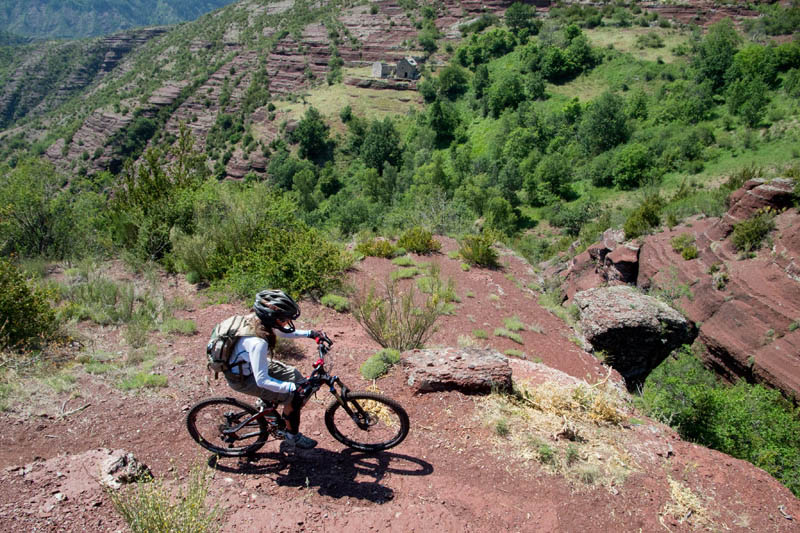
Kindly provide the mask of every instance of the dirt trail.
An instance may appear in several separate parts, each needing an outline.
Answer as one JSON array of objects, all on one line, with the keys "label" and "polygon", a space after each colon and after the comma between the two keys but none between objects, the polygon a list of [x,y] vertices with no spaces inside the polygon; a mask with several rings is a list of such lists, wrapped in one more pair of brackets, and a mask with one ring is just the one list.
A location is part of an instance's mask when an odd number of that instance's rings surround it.
[{"label": "dirt trail", "polygon": [[[374,456],[346,449],[326,433],[322,414],[330,396],[322,390],[303,412],[303,431],[319,441],[318,448],[288,456],[278,451],[277,443],[269,443],[250,462],[226,458],[215,465],[211,492],[224,510],[223,531],[239,532],[408,531],[693,531],[698,529],[756,531],[798,531],[800,502],[766,473],[746,463],[679,440],[671,429],[649,421],[626,428],[623,446],[637,468],[619,487],[596,487],[549,474],[537,461],[527,461],[512,453],[486,420],[485,399],[453,392],[413,395],[398,367],[376,385],[406,407],[413,423],[409,438],[397,448]],[[180,316],[196,321],[198,334],[157,341],[163,349],[154,370],[169,377],[169,387],[154,392],[122,393],[100,377],[76,371],[80,398],[33,396],[30,403],[0,415],[5,428],[0,437],[0,531],[124,531],[126,527],[89,471],[75,456],[99,448],[130,450],[160,478],[185,480],[192,465],[210,462],[211,458],[189,438],[182,421],[190,405],[203,397],[231,394],[224,381],[208,380],[203,361],[206,336],[216,322],[242,309],[231,304],[204,306],[191,287],[170,280],[164,290],[183,294],[195,304]],[[460,300],[453,315],[444,317],[430,345],[454,346],[482,328],[489,338],[477,342],[502,350],[515,349],[551,368],[521,360],[513,363],[515,379],[547,380],[559,371],[595,383],[608,372],[574,343],[572,330],[537,303],[537,295],[526,286],[537,278],[525,263],[512,255],[503,255],[503,270],[463,269],[446,255],[456,244],[445,238],[443,253],[415,260],[438,262],[443,277],[453,277]],[[325,330],[334,340],[335,372],[355,390],[368,387],[357,371],[361,363],[379,348],[350,317],[309,302],[304,302],[299,326]],[[384,278],[395,266],[385,260],[368,258],[351,274],[356,287]],[[521,333],[524,345],[492,334],[512,315],[533,327]],[[306,357],[293,362],[307,373],[313,344],[297,341]],[[111,347],[118,343],[117,332],[107,332],[96,341]],[[698,506],[679,508],[680,494],[696,496]]]}]

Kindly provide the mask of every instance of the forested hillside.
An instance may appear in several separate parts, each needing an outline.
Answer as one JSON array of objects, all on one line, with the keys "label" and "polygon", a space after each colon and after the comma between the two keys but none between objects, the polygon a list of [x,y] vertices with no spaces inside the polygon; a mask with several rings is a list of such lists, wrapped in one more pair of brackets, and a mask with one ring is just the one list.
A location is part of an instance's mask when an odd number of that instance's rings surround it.
[{"label": "forested hillside", "polygon": [[0,5],[0,30],[26,37],[41,39],[68,39],[107,35],[122,30],[144,26],[172,24],[195,19],[204,14],[230,3],[234,0],[33,0],[1,0]]}]

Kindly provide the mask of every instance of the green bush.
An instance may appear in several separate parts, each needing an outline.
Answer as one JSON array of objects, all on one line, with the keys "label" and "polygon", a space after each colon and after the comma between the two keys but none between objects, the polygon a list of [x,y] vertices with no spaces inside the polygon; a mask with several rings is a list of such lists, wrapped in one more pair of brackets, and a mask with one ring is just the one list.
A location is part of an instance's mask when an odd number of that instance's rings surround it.
[{"label": "green bush", "polygon": [[448,299],[441,294],[447,291],[437,276],[434,289],[431,293],[418,297],[412,284],[405,293],[400,293],[396,280],[391,277],[385,282],[383,289],[379,294],[374,287],[358,292],[353,299],[352,314],[371,338],[384,348],[393,348],[400,351],[422,347],[436,330],[435,324],[439,317],[448,311]]},{"label": "green bush", "polygon": [[684,233],[674,237],[669,241],[674,251],[678,253],[686,260],[690,260],[698,257],[698,251],[695,245],[695,238],[690,234]]},{"label": "green bush", "polygon": [[660,224],[660,212],[663,207],[663,200],[657,195],[648,195],[632,213],[628,217],[625,222],[623,227],[626,239],[633,239],[649,232]]},{"label": "green bush", "polygon": [[435,252],[441,249],[441,243],[434,239],[431,232],[423,228],[416,226],[405,231],[397,241],[397,246],[405,249],[410,252],[426,255]]},{"label": "green bush", "polygon": [[251,250],[235,261],[223,280],[216,283],[215,287],[222,290],[231,290],[238,296],[247,297],[266,287],[279,287],[296,297],[314,291],[321,291],[339,285],[341,278],[341,274],[351,263],[351,258],[317,231],[298,222],[294,227],[288,228],[281,232],[270,232]]},{"label": "green bush", "polygon": [[349,311],[349,301],[346,297],[330,293],[325,295],[321,298],[320,302],[327,307],[332,308],[341,313]]},{"label": "green bush", "polygon": [[0,348],[23,348],[36,345],[48,338],[56,328],[55,314],[50,305],[53,295],[29,285],[15,265],[7,259],[0,257],[0,318]]},{"label": "green bush", "polygon": [[360,372],[365,379],[371,380],[376,379],[386,374],[392,366],[400,361],[400,352],[394,349],[386,348],[381,350],[369,358],[360,366]]},{"label": "green bush", "polygon": [[677,253],[681,253],[684,248],[693,244],[694,244],[695,240],[691,234],[687,233],[683,233],[675,236],[669,240],[673,250]]},{"label": "green bush", "polygon": [[370,256],[391,259],[396,253],[396,248],[391,242],[385,239],[370,239],[372,240],[361,242],[356,246],[355,251],[365,256]]},{"label": "green bush", "polygon": [[493,234],[489,233],[482,233],[475,235],[468,235],[462,238],[460,244],[459,253],[464,260],[473,265],[489,268],[495,268],[499,266],[497,253],[492,247],[495,239]]},{"label": "green bush", "polygon": [[695,245],[690,245],[683,248],[681,252],[681,255],[684,260],[690,260],[694,259],[698,257],[698,251]]},{"label": "green bush", "polygon": [[776,214],[775,211],[769,208],[764,208],[750,218],[735,224],[732,237],[732,241],[736,249],[740,251],[747,252],[759,249],[770,232],[775,229],[774,218]]},{"label": "green bush", "polygon": [[783,398],[778,391],[740,381],[734,386],[722,385],[716,378],[686,346],[685,348],[663,363],[647,378],[641,396],[637,401],[647,414],[673,426],[684,439],[701,444],[748,461],[765,470],[782,482],[796,495],[800,495],[800,411]]}]

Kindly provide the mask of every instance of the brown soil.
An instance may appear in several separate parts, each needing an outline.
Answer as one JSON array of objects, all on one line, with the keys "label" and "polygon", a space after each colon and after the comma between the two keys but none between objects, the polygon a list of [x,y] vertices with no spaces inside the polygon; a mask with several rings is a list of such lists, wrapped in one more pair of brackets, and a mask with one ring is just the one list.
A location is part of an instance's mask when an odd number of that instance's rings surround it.
[{"label": "brown soil", "polygon": [[[532,531],[691,531],[696,530],[797,531],[800,502],[766,473],[736,459],[681,441],[671,429],[636,415],[643,422],[619,428],[619,447],[635,468],[625,481],[611,486],[590,485],[550,473],[540,464],[517,456],[490,427],[484,397],[448,392],[413,395],[398,367],[376,385],[407,408],[413,424],[407,441],[387,452],[370,455],[346,449],[326,433],[322,413],[329,399],[322,390],[304,411],[303,431],[320,442],[316,449],[286,456],[271,442],[251,461],[225,459],[216,464],[211,491],[224,510],[222,531]],[[224,382],[209,378],[204,365],[204,346],[213,324],[244,307],[231,304],[206,305],[193,288],[174,278],[163,277],[161,286],[172,295],[183,294],[193,306],[179,315],[196,321],[199,333],[188,337],[154,335],[151,341],[162,348],[154,370],[169,377],[169,387],[152,392],[124,393],[103,377],[88,375],[75,365],[78,396],[59,395],[42,390],[0,416],[5,429],[0,436],[0,531],[125,531],[124,524],[80,454],[101,448],[130,450],[160,478],[185,481],[191,466],[213,461],[187,434],[183,419],[190,405],[205,397],[232,394]],[[452,346],[478,328],[490,334],[483,343],[499,350],[520,349],[530,361],[538,357],[545,365],[512,358],[514,380],[569,380],[566,375],[594,383],[607,375],[607,370],[572,341],[572,329],[537,303],[537,294],[526,286],[537,278],[522,260],[508,253],[502,255],[503,269],[462,271],[459,261],[445,255],[457,245],[445,238],[442,254],[414,259],[440,263],[442,275],[453,277],[460,300],[454,314],[443,318],[430,345]],[[357,369],[377,348],[349,314],[340,314],[310,301],[304,303],[300,326],[324,330],[334,339],[335,372],[354,389],[367,388]],[[355,288],[382,279],[396,267],[386,260],[367,258],[351,274]],[[492,334],[511,315],[538,330],[521,332],[524,346]],[[127,350],[117,331],[93,329],[94,343],[112,351]],[[307,373],[313,343],[299,342],[306,357],[294,362]],[[696,498],[695,506],[679,506],[691,497]]]}]

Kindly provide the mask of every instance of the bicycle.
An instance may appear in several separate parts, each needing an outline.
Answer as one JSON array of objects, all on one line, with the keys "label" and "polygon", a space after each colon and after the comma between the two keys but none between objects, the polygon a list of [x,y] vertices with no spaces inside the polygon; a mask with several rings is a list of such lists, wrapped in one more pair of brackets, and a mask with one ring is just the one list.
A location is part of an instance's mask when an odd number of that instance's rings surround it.
[{"label": "bicycle", "polygon": [[[361,451],[374,452],[386,450],[399,445],[408,435],[410,424],[408,415],[400,404],[389,398],[375,392],[352,392],[336,375],[332,375],[325,367],[325,358],[331,347],[321,339],[317,339],[319,356],[305,385],[311,391],[305,396],[304,405],[323,385],[327,385],[334,399],[325,410],[325,423],[328,430],[336,440],[347,446]],[[204,448],[220,456],[234,457],[251,455],[263,446],[271,436],[276,440],[280,439],[286,423],[277,411],[277,403],[267,403],[258,408],[233,397],[216,397],[203,400],[192,407],[186,417],[187,428],[192,438]]]}]

